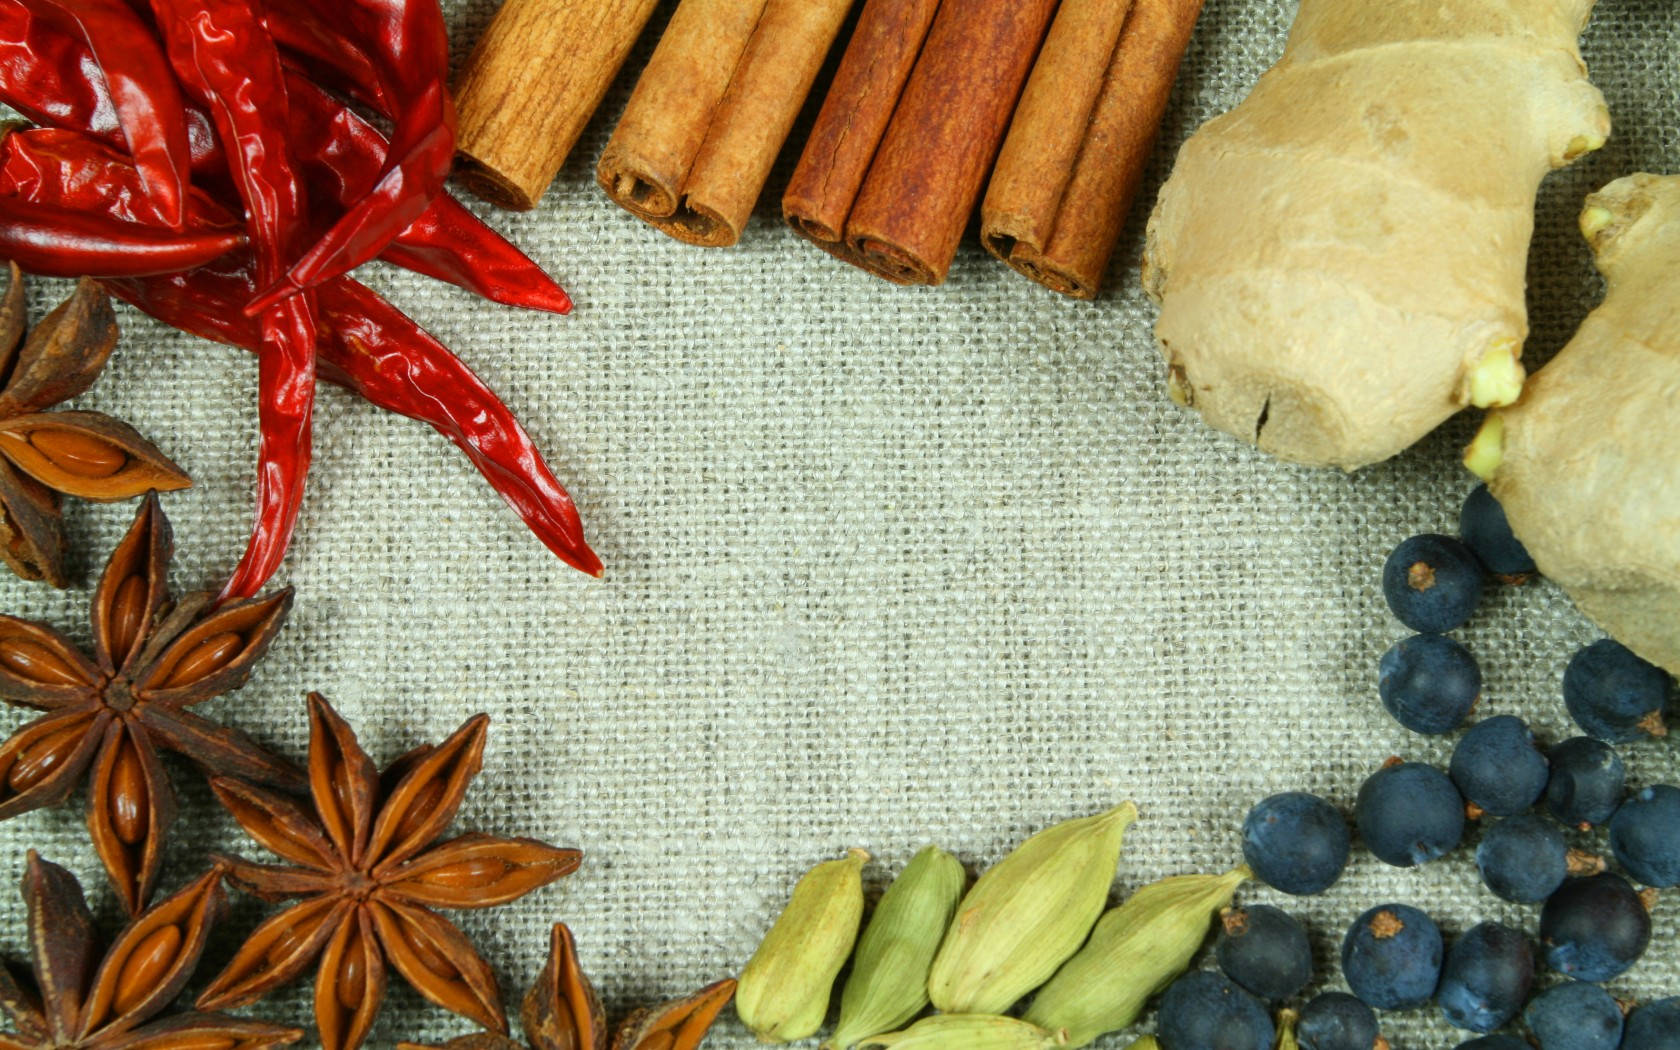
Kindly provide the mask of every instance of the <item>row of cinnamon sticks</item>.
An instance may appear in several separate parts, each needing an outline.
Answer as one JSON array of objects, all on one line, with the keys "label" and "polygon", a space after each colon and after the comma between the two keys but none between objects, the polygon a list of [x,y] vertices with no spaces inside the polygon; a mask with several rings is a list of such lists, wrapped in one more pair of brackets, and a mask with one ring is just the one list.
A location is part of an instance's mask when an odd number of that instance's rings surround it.
[{"label": "row of cinnamon sticks", "polygon": [[[782,197],[783,215],[796,231],[842,259],[901,284],[938,284],[945,279],[978,202],[984,246],[1017,270],[1064,295],[1095,296],[1130,209],[1202,0],[864,0],[816,121]],[[597,166],[597,180],[617,203],[672,236],[697,244],[724,246],[738,241],[782,147],[853,7],[853,0],[680,0]],[[464,176],[492,201],[531,208],[559,168],[650,16],[656,0],[507,0],[465,69],[458,91]]]}]

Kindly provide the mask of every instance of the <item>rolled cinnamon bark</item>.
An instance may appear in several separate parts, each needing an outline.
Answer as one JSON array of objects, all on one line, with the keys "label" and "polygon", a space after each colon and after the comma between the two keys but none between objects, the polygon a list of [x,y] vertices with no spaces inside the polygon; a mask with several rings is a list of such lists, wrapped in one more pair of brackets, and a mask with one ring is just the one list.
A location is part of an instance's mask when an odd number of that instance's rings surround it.
[{"label": "rolled cinnamon bark", "polygon": [[682,0],[598,165],[597,179],[614,201],[673,237],[707,247],[736,244],[787,135],[851,5],[851,0]]},{"label": "rolled cinnamon bark", "polygon": [[941,0],[867,0],[783,197],[783,216],[794,230],[832,252],[846,258],[845,223],[919,55]]},{"label": "rolled cinnamon bark", "polygon": [[931,26],[921,54],[848,219],[846,240],[861,266],[894,282],[909,284],[939,284],[945,279],[1056,6],[1056,0],[944,0]]},{"label": "rolled cinnamon bark", "polygon": [[[1203,2],[1199,0],[1065,0],[1016,113],[982,206],[982,241],[991,252],[1028,277],[1062,294],[1090,300],[1098,291],[1142,177],[1184,53]],[[1111,41],[1105,56],[1100,44]]]},{"label": "rolled cinnamon bark", "polygon": [[520,210],[533,209],[559,171],[655,8],[658,0],[506,0],[478,42],[457,79],[457,177],[473,192],[499,206]]}]

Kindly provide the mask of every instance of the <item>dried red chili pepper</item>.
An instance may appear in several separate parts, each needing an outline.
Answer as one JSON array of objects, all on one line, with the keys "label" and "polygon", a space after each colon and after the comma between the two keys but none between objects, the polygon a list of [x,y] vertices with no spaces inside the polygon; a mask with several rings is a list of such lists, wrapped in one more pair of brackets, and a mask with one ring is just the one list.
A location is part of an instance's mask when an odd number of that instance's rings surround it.
[{"label": "dried red chili pepper", "polygon": [[166,56],[145,21],[123,0],[22,0],[47,17],[75,31],[90,50],[105,81],[128,152],[165,224],[179,230],[183,222],[191,156],[184,102]]},{"label": "dried red chili pepper", "polygon": [[143,276],[194,269],[245,244],[245,235],[237,230],[208,230],[177,233],[166,228],[116,221],[96,214],[26,201],[16,197],[0,197],[0,258],[14,261],[24,270],[45,276],[64,277]]},{"label": "dried red chili pepper", "polygon": [[380,113],[388,115],[396,110],[368,55],[322,19],[318,12],[299,0],[264,0],[260,8],[264,26],[282,50],[282,61],[286,66],[349,97],[356,98]]},{"label": "dried red chili pepper", "polygon": [[[83,132],[56,128],[0,128],[0,196],[16,197],[30,203],[62,207],[123,222],[162,227],[168,225],[155,200],[147,194],[142,177],[130,158],[101,140]],[[233,213],[202,191],[189,186],[183,212],[183,228],[194,231],[231,230],[244,236]]]},{"label": "dried red chili pepper", "polygon": [[[463,287],[487,299],[509,305],[565,314],[572,308],[570,297],[537,264],[444,191],[436,197],[426,211],[385,249],[380,258],[416,272]],[[387,149],[387,142],[376,128],[300,74],[288,72],[287,84],[290,103],[290,138],[313,199],[329,199],[347,207],[364,196],[377,180]]]},{"label": "dried red chili pepper", "polygon": [[[591,575],[601,575],[602,562],[588,546],[575,505],[513,413],[458,357],[392,304],[349,278],[339,278],[318,290],[322,320],[321,377],[350,389],[381,408],[427,423],[458,446],[540,540],[567,564]],[[213,340],[253,351],[259,342],[256,325],[233,308],[248,299],[254,285],[249,269],[220,263],[185,274],[102,282],[109,291],[170,326]]]},{"label": "dried red chili pepper", "polygon": [[348,272],[374,258],[421,215],[442,190],[453,162],[456,113],[447,85],[448,41],[441,10],[435,0],[300,0],[329,26],[335,26],[368,55],[386,97],[394,104],[392,137],[379,181],[296,261],[282,280],[270,283],[245,310],[254,314],[287,297]]},{"label": "dried red chili pepper", "polygon": [[[275,281],[304,225],[303,191],[283,144],[287,99],[279,54],[247,0],[151,0],[170,60],[185,89],[209,112],[230,157],[230,168],[247,216],[259,281]],[[256,517],[246,551],[219,596],[223,599],[253,596],[277,570],[289,543],[301,504],[310,458],[317,327],[309,297],[295,297],[265,309],[259,317],[263,338],[259,361],[259,455]]]}]

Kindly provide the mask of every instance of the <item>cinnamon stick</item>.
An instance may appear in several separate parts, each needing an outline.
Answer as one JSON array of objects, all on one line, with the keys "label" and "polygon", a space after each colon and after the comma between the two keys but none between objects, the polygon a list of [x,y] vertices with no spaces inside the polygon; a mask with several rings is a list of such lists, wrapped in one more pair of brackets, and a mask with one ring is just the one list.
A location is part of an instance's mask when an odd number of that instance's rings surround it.
[{"label": "cinnamon stick", "polygon": [[598,166],[597,179],[614,201],[668,234],[690,243],[723,247],[737,242],[789,131],[851,5],[851,0],[683,0],[642,76]]},{"label": "cinnamon stick", "polygon": [[457,177],[472,191],[497,205],[518,210],[532,209],[555,178],[647,22],[659,0],[506,0],[476,45],[457,80]]},{"label": "cinnamon stick", "polygon": [[940,284],[945,278],[1009,123],[1009,119],[1056,7],[1056,0],[944,0],[929,30],[924,46],[848,219],[846,239],[860,266],[899,284]]},{"label": "cinnamon stick", "polygon": [[919,55],[941,0],[867,0],[783,197],[783,216],[793,229],[829,251],[846,257],[845,223]]},{"label": "cinnamon stick", "polygon": [[1203,2],[1197,0],[1065,0],[1018,108],[982,206],[982,241],[991,252],[1028,277],[1060,293],[1087,300],[1096,296],[1140,183],[1184,53]]}]

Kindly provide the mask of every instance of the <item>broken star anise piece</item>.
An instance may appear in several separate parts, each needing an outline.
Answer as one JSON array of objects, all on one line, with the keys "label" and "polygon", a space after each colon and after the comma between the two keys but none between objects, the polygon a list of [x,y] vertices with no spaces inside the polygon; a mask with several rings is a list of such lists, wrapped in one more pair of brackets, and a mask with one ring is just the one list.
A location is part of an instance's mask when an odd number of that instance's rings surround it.
[{"label": "broken star anise piece", "polygon": [[319,694],[310,694],[309,770],[313,812],[288,799],[230,777],[211,780],[217,796],[252,837],[289,863],[265,866],[237,859],[225,861],[230,882],[265,899],[303,898],[261,924],[196,1002],[205,1009],[244,1005],[293,980],[319,958],[315,987],[315,1016],[324,1050],[350,1050],[363,1042],[382,1002],[387,962],[426,999],[505,1035],[507,1027],[492,971],[463,933],[432,908],[477,908],[505,904],[576,869],[582,854],[529,839],[470,833],[439,843],[435,841],[452,821],[481,763],[489,718],[477,714],[440,745],[412,751],[381,776],[347,724]]},{"label": "broken star anise piece", "polygon": [[[521,1019],[529,1050],[607,1050],[607,1029],[601,1005],[593,987],[579,967],[572,935],[563,922],[553,925],[549,961],[525,997]],[[714,983],[689,996],[632,1012],[620,1025],[611,1045],[613,1050],[695,1050],[735,991],[736,980],[726,979]],[[399,1042],[397,1050],[525,1050],[503,1034],[481,1033],[456,1038],[438,1047]]]},{"label": "broken star anise piece", "polygon": [[10,265],[10,286],[0,302],[0,556],[20,577],[66,587],[64,560],[66,546],[60,515],[60,494],[98,501],[125,500],[151,490],[176,490],[191,485],[189,477],[129,424],[95,411],[44,411],[87,390],[100,374],[119,335],[109,300],[91,280],[79,281],[72,296],[31,329],[27,324],[22,273]]},{"label": "broken star anise piece", "polygon": [[0,1006],[12,1030],[0,1035],[0,1046],[10,1050],[177,1050],[187,1047],[221,1050],[256,1050],[299,1040],[301,1030],[195,1010],[152,1019],[178,996],[200,959],[212,925],[224,902],[220,870],[214,870],[129,922],[101,958],[92,916],[74,875],[30,852],[22,889],[28,912],[28,936],[33,963],[34,988],[18,983],[7,966],[0,965]]},{"label": "broken star anise piece", "polygon": [[129,914],[139,913],[150,896],[158,874],[165,834],[174,814],[174,794],[159,758],[159,749],[176,750],[212,775],[235,775],[295,789],[303,786],[303,773],[240,732],[217,725],[189,708],[243,685],[283,623],[291,602],[290,592],[212,607],[206,594],[171,603],[166,573],[172,553],[171,531],[154,493],[143,502],[131,528],[112,554],[91,602],[93,654],[87,655],[52,627],[10,616],[0,616],[0,700],[45,712],[0,744],[0,820],[63,801],[92,768],[87,824],[96,850]]}]

